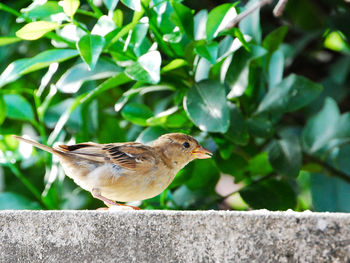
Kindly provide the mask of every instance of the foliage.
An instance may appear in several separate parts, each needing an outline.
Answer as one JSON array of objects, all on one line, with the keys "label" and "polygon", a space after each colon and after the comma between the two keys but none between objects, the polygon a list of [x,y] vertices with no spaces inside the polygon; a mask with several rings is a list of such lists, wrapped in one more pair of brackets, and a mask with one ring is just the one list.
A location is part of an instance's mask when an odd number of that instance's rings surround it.
[{"label": "foliage", "polygon": [[[194,135],[208,148],[215,153],[213,159],[193,162],[180,172],[167,190],[157,197],[142,202],[141,207],[147,209],[217,209],[227,196],[220,196],[215,188],[222,174],[228,174],[239,187],[228,191],[238,192],[245,203],[241,207],[234,202],[228,203],[232,209],[263,208],[274,210],[293,209],[297,210],[312,209],[320,211],[350,211],[350,169],[349,162],[350,120],[347,103],[350,65],[349,52],[349,6],[343,0],[331,4],[326,1],[317,2],[289,1],[283,18],[272,18],[270,6],[261,13],[257,10],[247,17],[236,28],[226,28],[229,21],[244,10],[253,6],[255,0],[245,3],[226,3],[219,5],[214,1],[198,3],[169,0],[105,0],[98,7],[90,0],[34,1],[27,7],[27,0],[0,2],[1,23],[0,52],[2,59],[0,81],[0,209],[79,209],[100,207],[101,203],[79,188],[69,178],[65,177],[55,158],[48,154],[17,143],[10,134],[27,134],[45,144],[95,141],[100,143],[130,141],[148,142],[167,132],[182,132]],[[209,4],[215,8],[206,9]]]}]

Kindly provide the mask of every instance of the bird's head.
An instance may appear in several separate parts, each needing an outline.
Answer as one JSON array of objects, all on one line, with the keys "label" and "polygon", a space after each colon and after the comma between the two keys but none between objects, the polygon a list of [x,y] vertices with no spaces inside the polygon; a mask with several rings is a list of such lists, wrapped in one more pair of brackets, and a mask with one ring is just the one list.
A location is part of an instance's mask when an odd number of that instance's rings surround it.
[{"label": "bird's head", "polygon": [[154,146],[158,146],[169,159],[173,160],[182,166],[186,165],[189,162],[195,159],[206,159],[212,157],[212,153],[208,150],[200,145],[197,140],[190,136],[185,134],[179,133],[170,133],[160,136],[153,144]]}]

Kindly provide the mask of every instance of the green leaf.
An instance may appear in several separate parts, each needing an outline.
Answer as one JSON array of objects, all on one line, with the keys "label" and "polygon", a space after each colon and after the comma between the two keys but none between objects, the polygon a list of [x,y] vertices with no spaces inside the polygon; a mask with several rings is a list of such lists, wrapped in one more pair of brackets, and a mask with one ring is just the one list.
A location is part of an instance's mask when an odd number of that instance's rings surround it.
[{"label": "green leaf", "polygon": [[0,210],[21,210],[28,209],[33,210],[42,209],[38,203],[27,198],[27,197],[11,192],[3,192],[1,193],[0,194]]},{"label": "green leaf", "polygon": [[225,87],[218,81],[210,80],[205,80],[198,83],[196,83],[188,90],[187,94],[184,99],[184,107],[189,117],[194,123],[198,127],[203,131],[214,132],[218,132],[225,133],[229,127],[230,122],[229,118],[229,110],[226,101]]},{"label": "green leaf", "polygon": [[235,183],[236,183],[244,178],[244,173],[248,166],[248,162],[241,156],[236,154],[233,154],[226,160],[220,157],[220,155],[215,156],[215,160],[218,167],[222,173],[231,175],[235,177]]},{"label": "green leaf", "polygon": [[206,28],[206,32],[207,40],[209,41],[216,37],[219,33],[221,31],[227,26],[227,23],[233,19],[237,14],[234,4],[226,3],[228,4],[223,4],[218,6],[212,10],[210,12],[207,19]]},{"label": "green leaf", "polygon": [[35,22],[31,22],[27,24],[19,30],[16,32],[16,36],[22,39],[27,40],[35,40],[40,38],[47,33],[58,28],[60,25],[56,22],[41,21],[37,21]]},{"label": "green leaf", "polygon": [[288,31],[288,27],[286,26],[282,26],[273,31],[266,36],[262,44],[263,47],[270,52],[273,52],[277,50],[285,37]]},{"label": "green leaf", "polygon": [[67,16],[72,17],[73,17],[77,10],[80,4],[80,1],[78,0],[63,0],[63,9]]},{"label": "green leaf", "polygon": [[141,10],[141,0],[121,0],[122,3],[126,6],[135,11],[140,12]]},{"label": "green leaf", "polygon": [[132,79],[137,80],[143,82],[154,84],[158,83],[160,80],[160,75],[161,57],[159,52],[157,51],[151,51],[147,53],[138,58],[138,61],[134,63],[130,66],[126,68],[125,73]]},{"label": "green leaf", "polygon": [[295,111],[307,105],[313,100],[320,94],[322,90],[322,86],[311,81],[301,76],[291,74],[281,82],[272,89],[270,89],[261,102],[258,108],[258,112],[282,113]]},{"label": "green leaf", "polygon": [[105,41],[104,38],[98,35],[84,35],[77,43],[77,47],[82,58],[88,65],[91,70],[93,70],[103,49]]},{"label": "green leaf", "polygon": [[246,89],[248,85],[249,79],[249,65],[253,60],[263,56],[267,53],[266,50],[259,46],[253,45],[249,45],[251,52],[246,51],[245,49],[241,49],[235,52],[233,56],[232,60],[226,74],[225,81],[229,86],[231,90],[227,96],[230,99],[237,97],[242,95]]},{"label": "green leaf", "polygon": [[319,173],[312,173],[310,177],[310,189],[311,191],[312,203],[316,211],[325,212],[350,212],[350,205],[349,201],[350,197],[350,185],[344,181],[338,178],[329,176]]},{"label": "green leaf", "polygon": [[184,185],[181,186],[173,192],[173,200],[180,208],[187,209],[191,207],[196,207],[201,203],[207,198],[208,198],[208,192],[202,189],[194,190],[194,191],[189,189],[189,188]]},{"label": "green leaf", "polygon": [[270,89],[274,86],[281,82],[283,78],[284,60],[284,55],[282,51],[278,50],[274,52],[273,52],[270,58],[269,66],[268,70],[269,78],[269,87]]},{"label": "green leaf", "polygon": [[0,37],[0,46],[3,46],[18,42],[22,40],[22,39],[15,37]]},{"label": "green leaf", "polygon": [[158,126],[153,126],[155,127],[149,127],[143,130],[139,135],[136,140],[137,142],[144,143],[148,143],[154,140],[155,140],[162,135],[168,132],[167,130],[163,128]]},{"label": "green leaf", "polygon": [[278,140],[272,140],[268,148],[268,155],[269,161],[276,172],[283,176],[292,177],[296,178],[298,175],[301,168],[302,160],[302,156],[300,144],[298,137],[295,135],[290,134],[289,136],[285,136]]},{"label": "green leaf", "polygon": [[79,54],[76,50],[68,49],[54,49],[52,50],[48,50],[41,53],[32,58],[28,58],[16,60],[16,61],[11,63],[0,76],[0,87],[1,87],[8,83],[12,82],[16,80],[21,76],[28,73],[47,67],[54,62],[61,62],[71,58]]},{"label": "green leaf", "polygon": [[199,62],[198,62],[195,74],[195,81],[197,82],[201,82],[199,81],[205,80],[209,78],[209,75],[210,69],[212,65],[208,60],[204,58],[200,58]]},{"label": "green leaf", "polygon": [[232,140],[235,144],[241,145],[245,145],[247,144],[249,140],[249,136],[246,125],[245,120],[242,114],[240,109],[235,105],[231,103],[229,103],[230,115],[230,126],[226,134],[226,136]]},{"label": "green leaf", "polygon": [[6,117],[7,110],[6,108],[6,104],[2,94],[0,94],[0,126],[3,123]]},{"label": "green leaf", "polygon": [[186,66],[189,64],[185,61],[187,60],[181,59],[174,59],[162,68],[161,71],[163,73],[174,70],[181,67]]},{"label": "green leaf", "polygon": [[220,175],[220,173],[213,160],[211,159],[204,159],[206,160],[195,161],[194,166],[190,179],[186,182],[186,186],[190,189],[193,190],[205,188],[206,190],[210,189],[214,189],[217,182],[218,182]]},{"label": "green leaf", "polygon": [[196,41],[207,38],[206,37],[206,26],[208,14],[208,11],[206,9],[200,10],[194,17],[194,32],[195,36],[194,37]]},{"label": "green leaf", "polygon": [[110,11],[116,10],[115,9],[116,7],[119,1],[120,0],[103,0],[103,1],[105,5],[108,9]]},{"label": "green leaf", "polygon": [[[255,11],[245,18],[239,23],[239,28],[243,34],[245,34],[251,36],[255,42],[259,44],[261,43],[262,33],[260,22],[260,9],[256,9]],[[247,10],[256,5],[260,0],[251,0],[245,5],[244,9]]]},{"label": "green leaf", "polygon": [[248,169],[250,173],[254,176],[259,175],[266,175],[272,172],[274,170],[273,169],[268,159],[268,153],[266,152],[261,152],[249,160],[249,164]]},{"label": "green leaf", "polygon": [[184,5],[180,3],[174,1],[173,0],[172,5],[175,11],[176,16],[177,16],[176,23],[182,32],[185,32],[187,36],[191,39],[194,39],[194,22],[193,15],[191,9]]},{"label": "green leaf", "polygon": [[327,98],[324,104],[322,109],[314,116],[309,120],[303,130],[302,137],[303,148],[312,153],[316,152],[326,145],[334,137],[337,132],[337,125],[339,125],[340,116],[340,112],[336,103],[333,99]]},{"label": "green leaf", "polygon": [[34,114],[31,106],[27,100],[25,98],[20,95],[16,94],[7,94],[3,96],[6,105],[7,111],[7,117],[12,119],[28,121],[34,121]]},{"label": "green leaf", "polygon": [[250,134],[255,137],[268,138],[269,138],[273,135],[273,131],[274,131],[272,122],[268,119],[263,117],[264,116],[253,116],[246,121],[246,125]]},{"label": "green leaf", "polygon": [[107,34],[111,33],[115,28],[116,30],[116,26],[112,18],[108,16],[104,15],[103,14],[98,20],[91,31],[91,34],[94,35],[99,35],[107,38]]},{"label": "green leaf", "polygon": [[25,14],[25,16],[26,16],[32,20],[49,20],[46,18],[50,18],[51,15],[54,15],[63,12],[63,8],[59,5],[57,1],[48,1],[43,4],[41,4],[45,1],[41,1],[41,3],[37,3],[40,1],[33,1],[33,3],[28,7],[24,9],[21,9],[21,12]]},{"label": "green leaf", "polygon": [[205,58],[213,64],[215,64],[218,56],[218,46],[217,42],[211,42],[210,44],[198,46],[194,49],[195,53],[204,58]]},{"label": "green leaf", "polygon": [[143,104],[134,103],[130,103],[126,105],[125,105],[121,112],[122,116],[127,120],[128,120],[133,123],[142,126],[147,126],[147,119],[153,116],[153,112],[150,108]]},{"label": "green leaf", "polygon": [[98,61],[96,66],[94,70],[90,70],[86,63],[80,63],[75,65],[66,71],[61,77],[56,84],[56,86],[61,92],[68,93],[73,93],[77,92],[80,88],[86,81],[102,79],[112,77],[119,74],[124,70],[113,62],[104,58],[100,58]]},{"label": "green leaf", "polygon": [[175,106],[171,108],[166,110],[159,113],[155,116],[150,118],[147,120],[147,124],[150,126],[158,125],[162,125],[165,124],[169,116],[170,116],[176,112],[180,108],[177,106]]},{"label": "green leaf", "polygon": [[284,210],[291,209],[295,208],[296,204],[296,196],[291,186],[285,181],[281,181],[274,179],[269,179],[256,184],[251,185],[244,188],[240,193],[245,202],[249,204],[252,208],[257,209],[280,210]]}]

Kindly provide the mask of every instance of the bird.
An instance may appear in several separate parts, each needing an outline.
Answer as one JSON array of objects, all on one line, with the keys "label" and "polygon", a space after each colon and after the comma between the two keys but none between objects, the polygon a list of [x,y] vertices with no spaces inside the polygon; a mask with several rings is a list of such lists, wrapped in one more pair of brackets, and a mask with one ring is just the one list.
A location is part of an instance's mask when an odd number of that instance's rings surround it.
[{"label": "bird", "polygon": [[60,145],[54,148],[39,143],[33,140],[28,139],[15,135],[12,136],[18,140],[29,144],[57,156],[66,175],[74,180],[77,185],[91,193],[93,197],[103,201],[107,207],[106,209],[115,208],[119,208],[123,210],[133,209],[137,210],[140,208],[117,203],[122,202],[140,201],[151,198],[158,195],[168,187],[180,170],[190,162],[196,159],[206,159],[212,157],[212,153],[207,149],[200,145],[196,139],[189,135],[181,133],[169,133],[161,136],[149,144],[144,144],[136,142],[127,142],[100,144],[92,142],[88,142],[71,145]]}]

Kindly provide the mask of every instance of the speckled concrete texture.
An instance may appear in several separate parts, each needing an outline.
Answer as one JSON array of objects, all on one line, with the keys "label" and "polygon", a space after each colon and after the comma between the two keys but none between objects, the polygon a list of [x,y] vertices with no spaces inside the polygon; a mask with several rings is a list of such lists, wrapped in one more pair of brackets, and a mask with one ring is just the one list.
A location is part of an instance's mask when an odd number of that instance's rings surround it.
[{"label": "speckled concrete texture", "polygon": [[190,212],[168,211],[118,211],[112,212],[102,211],[0,211],[0,262],[163,262],[327,262],[350,262],[350,214],[328,213],[269,212],[260,210],[249,212],[215,211],[194,211]]}]

